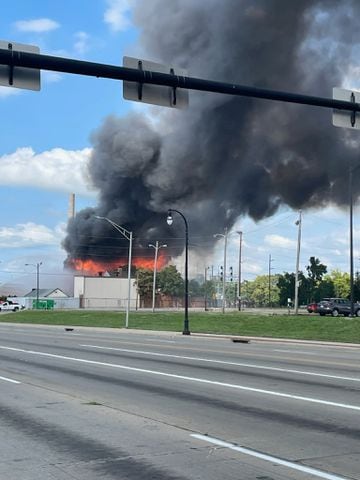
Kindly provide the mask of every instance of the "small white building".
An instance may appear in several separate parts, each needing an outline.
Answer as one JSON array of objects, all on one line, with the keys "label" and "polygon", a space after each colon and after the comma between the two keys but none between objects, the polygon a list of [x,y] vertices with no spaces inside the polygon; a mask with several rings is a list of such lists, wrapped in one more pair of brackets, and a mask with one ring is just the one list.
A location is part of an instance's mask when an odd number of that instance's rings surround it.
[{"label": "small white building", "polygon": [[23,297],[35,298],[39,297],[40,298],[68,298],[68,295],[63,291],[59,288],[51,289],[39,289],[38,293],[36,288],[34,288]]},{"label": "small white building", "polygon": [[[70,298],[64,291],[59,288],[45,289],[39,289],[33,288],[32,290],[22,297],[18,299],[19,303],[30,309],[32,308],[49,309],[73,309],[79,307],[79,299]],[[36,302],[39,298],[39,304],[36,308]]]},{"label": "small white building", "polygon": [[[80,308],[93,309],[126,309],[128,298],[128,278],[100,276],[95,277],[76,275],[74,278],[74,297],[79,299]],[[130,308],[135,309],[137,305],[137,291],[135,279],[130,279]]]}]

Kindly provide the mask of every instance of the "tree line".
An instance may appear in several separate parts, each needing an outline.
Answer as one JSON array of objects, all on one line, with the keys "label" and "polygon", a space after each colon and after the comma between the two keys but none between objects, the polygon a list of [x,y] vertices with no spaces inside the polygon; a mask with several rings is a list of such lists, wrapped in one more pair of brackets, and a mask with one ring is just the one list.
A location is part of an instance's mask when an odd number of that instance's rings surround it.
[{"label": "tree line", "polygon": [[[318,257],[310,257],[309,262],[305,270],[298,273],[298,279],[299,283],[298,292],[298,297],[299,305],[306,305],[312,303],[317,303],[324,298],[335,297],[350,298],[350,274],[336,269],[329,272],[326,264],[322,264]],[[250,306],[287,306],[289,301],[294,303],[295,285],[295,273],[284,272],[283,274],[267,275],[262,275],[258,276],[252,281],[244,281],[242,285],[242,301]],[[356,272],[354,280],[354,300],[360,300],[360,273]]]},{"label": "tree line", "polygon": [[[310,257],[305,270],[298,273],[299,286],[298,291],[299,305],[304,305],[314,302],[319,302],[322,298],[331,297],[350,298],[350,274],[335,269],[328,273],[328,267],[315,257]],[[268,306],[288,306],[288,301],[294,302],[295,282],[295,273],[284,272],[283,274],[259,275],[253,281],[246,280],[241,283],[241,300],[243,305],[263,307]],[[184,280],[174,265],[170,265],[157,272],[156,281],[156,296],[162,295],[172,298],[182,299],[184,295]],[[222,283],[217,277],[203,282],[193,279],[189,281],[189,298],[204,298],[205,306],[216,306],[222,298]],[[153,271],[149,269],[137,269],[136,280],[139,295],[143,302],[149,305],[151,301],[153,289]],[[238,300],[238,287],[237,282],[228,282],[226,284],[225,295],[227,305],[236,307]],[[354,280],[354,300],[360,300],[360,273],[356,272]]]}]

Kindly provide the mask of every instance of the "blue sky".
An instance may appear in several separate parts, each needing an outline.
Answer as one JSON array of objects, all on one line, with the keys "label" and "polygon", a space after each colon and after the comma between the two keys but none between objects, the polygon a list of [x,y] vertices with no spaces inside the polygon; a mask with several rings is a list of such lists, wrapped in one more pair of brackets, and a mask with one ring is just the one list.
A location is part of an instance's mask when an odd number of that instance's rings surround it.
[{"label": "blue sky", "polygon": [[[69,194],[76,193],[76,210],[96,205],[96,194],[87,181],[86,166],[91,150],[90,133],[98,128],[106,116],[113,114],[121,116],[138,106],[122,99],[122,82],[64,74],[41,72],[41,92],[36,92],[0,87],[0,105],[2,116],[0,151],[0,198],[2,209],[0,228],[0,287],[8,293],[35,287],[35,267],[24,264],[41,262],[41,287],[63,287],[66,278],[62,264],[67,255],[61,247],[61,241],[65,234]],[[121,65],[123,55],[131,55],[138,34],[131,23],[132,0],[76,0],[65,8],[62,3],[46,0],[15,0],[3,3],[0,20],[1,40],[37,45],[42,53],[117,65]],[[240,220],[232,231],[243,230],[243,278],[253,279],[257,274],[267,274],[269,254],[272,258],[272,274],[295,270],[298,212],[283,208],[277,215],[257,224],[246,218]],[[321,210],[303,212],[302,244],[300,268],[304,270],[310,256],[315,255],[331,269],[349,270],[348,213],[330,206]],[[222,264],[223,244],[220,239],[211,258],[204,260],[194,254],[190,259],[193,273],[203,273],[205,264],[214,265],[214,271]],[[228,263],[237,273],[239,236],[233,233],[229,237]],[[357,243],[359,237],[355,211],[355,269],[360,269],[360,254]]]}]

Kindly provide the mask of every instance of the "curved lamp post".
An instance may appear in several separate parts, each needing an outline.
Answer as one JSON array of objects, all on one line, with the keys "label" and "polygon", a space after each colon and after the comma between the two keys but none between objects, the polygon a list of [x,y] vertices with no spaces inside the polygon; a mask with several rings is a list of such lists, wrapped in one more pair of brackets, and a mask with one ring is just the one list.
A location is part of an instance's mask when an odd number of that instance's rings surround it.
[{"label": "curved lamp post", "polygon": [[131,289],[131,268],[132,250],[132,246],[133,232],[128,231],[123,227],[117,224],[108,218],[100,216],[95,216],[95,218],[104,220],[109,223],[129,241],[129,245],[128,268],[128,295],[126,311],[126,328],[128,328],[129,322],[130,301]]},{"label": "curved lamp post", "polygon": [[185,225],[185,299],[184,297],[185,303],[185,311],[184,324],[183,335],[190,335],[189,325],[188,312],[188,225],[187,221],[185,217],[179,210],[173,209],[168,209],[167,220],[168,225],[172,225],[173,221],[172,212],[176,212],[181,216],[184,221]]},{"label": "curved lamp post", "polygon": [[39,307],[39,271],[40,267],[42,264],[42,262],[39,262],[35,264],[30,263],[26,263],[25,266],[32,266],[36,267],[36,309],[40,308]]},{"label": "curved lamp post", "polygon": [[161,244],[160,246],[158,241],[156,241],[155,245],[149,243],[149,247],[151,247],[155,249],[154,267],[153,274],[153,281],[152,300],[152,312],[156,311],[155,310],[155,292],[156,280],[157,268],[158,250],[161,248],[165,248],[168,246],[165,244]]}]

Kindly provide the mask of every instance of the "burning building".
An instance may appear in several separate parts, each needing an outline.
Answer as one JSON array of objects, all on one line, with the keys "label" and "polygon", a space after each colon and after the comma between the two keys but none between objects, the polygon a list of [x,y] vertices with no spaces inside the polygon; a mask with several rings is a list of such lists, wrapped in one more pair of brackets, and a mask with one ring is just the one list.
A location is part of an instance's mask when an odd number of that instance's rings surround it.
[{"label": "burning building", "polygon": [[[134,265],[153,265],[146,245],[157,240],[168,243],[167,255],[175,257],[182,252],[184,241],[183,225],[178,221],[171,228],[166,225],[167,208],[179,208],[188,218],[190,236],[201,238],[204,253],[213,247],[213,233],[231,227],[239,217],[247,215],[257,220],[270,216],[283,204],[295,209],[317,207],[331,203],[347,205],[347,176],[344,172],[344,162],[351,165],[357,157],[358,140],[352,132],[332,128],[329,110],[312,107],[198,92],[190,95],[191,106],[185,111],[164,110],[156,107],[119,118],[111,116],[91,136],[93,147],[88,175],[99,194],[99,205],[78,212],[69,222],[64,246],[68,254],[68,264],[79,270],[85,267],[95,272],[127,266],[128,243],[109,225],[96,219],[95,215],[107,217],[134,233]],[[191,76],[320,96],[331,96],[333,86],[340,86],[351,77],[351,66],[357,47],[353,37],[360,9],[359,1],[285,0],[207,0],[199,2],[191,0],[138,0],[135,4],[133,18],[140,35],[134,52],[138,57],[187,69]],[[358,198],[359,181],[354,177],[354,199]]]}]

